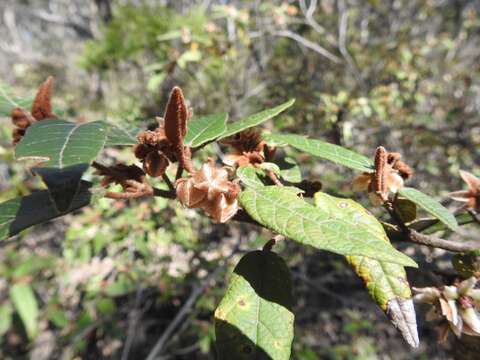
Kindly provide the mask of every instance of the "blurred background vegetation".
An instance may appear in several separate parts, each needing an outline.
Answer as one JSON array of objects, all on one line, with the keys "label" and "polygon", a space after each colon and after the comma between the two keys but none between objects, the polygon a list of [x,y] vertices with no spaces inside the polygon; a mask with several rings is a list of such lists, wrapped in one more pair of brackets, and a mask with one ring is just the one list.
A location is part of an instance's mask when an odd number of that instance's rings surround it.
[{"label": "blurred background vegetation", "polygon": [[[66,117],[91,120],[107,119],[118,124],[148,127],[163,110],[169,91],[175,85],[181,85],[196,115],[228,111],[232,120],[296,97],[295,107],[266,125],[268,129],[305,134],[349,147],[369,156],[379,144],[402,153],[407,163],[417,170],[411,184],[441,199],[447,192],[463,188],[457,172],[460,168],[477,173],[480,162],[480,3],[475,0],[273,0],[1,0],[0,5],[0,86],[3,92],[28,98],[49,74],[56,78],[54,104]],[[216,225],[192,210],[184,210],[176,203],[157,198],[153,201],[118,201],[99,199],[93,207],[34,228],[20,236],[0,243],[0,359],[143,359],[159,339],[163,340],[161,359],[214,359],[212,316],[231,270],[243,252],[263,246],[271,234],[243,224]],[[363,286],[341,257],[284,243],[275,249],[286,259],[292,271],[296,296],[296,334],[293,359],[446,359],[451,345],[437,346],[435,330],[418,312],[421,341],[420,349],[412,352],[372,301]],[[8,118],[0,118],[0,201],[38,189],[42,184],[14,159],[10,140],[11,126]],[[399,244],[424,269],[411,271],[408,276],[414,286],[436,284],[440,276],[451,276],[450,255],[443,251]],[[327,192],[351,196],[350,182],[354,173],[292,152],[306,177],[321,181]],[[37,306],[27,333],[9,298],[9,288],[18,283],[30,283]],[[135,161],[130,149],[107,149],[101,161]],[[188,301],[193,302],[184,321],[163,339],[162,335]],[[222,155],[219,147],[209,146],[199,156]]]}]

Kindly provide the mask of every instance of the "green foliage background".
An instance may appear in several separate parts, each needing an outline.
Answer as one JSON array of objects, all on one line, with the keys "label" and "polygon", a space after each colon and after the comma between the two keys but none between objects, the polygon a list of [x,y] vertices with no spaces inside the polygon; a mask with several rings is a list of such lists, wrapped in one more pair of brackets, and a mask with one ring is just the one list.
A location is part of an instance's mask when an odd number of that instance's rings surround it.
[{"label": "green foliage background", "polygon": [[[180,84],[196,115],[227,112],[233,120],[296,97],[295,107],[266,125],[267,129],[304,134],[348,147],[370,157],[378,144],[399,152],[417,172],[410,185],[439,196],[462,187],[457,169],[467,169],[477,174],[480,163],[480,46],[480,9],[476,1],[319,1],[312,18],[306,18],[298,1],[242,1],[225,5],[213,0],[206,8],[199,2],[112,2],[112,18],[95,18],[91,36],[74,35],[56,44],[57,26],[42,19],[47,39],[40,36],[35,24],[22,18],[22,8],[18,8],[21,28],[31,33],[35,43],[30,47],[39,58],[1,53],[4,62],[2,91],[28,98],[47,75],[56,75],[55,105],[70,117],[84,116],[89,120],[105,119],[123,126],[148,126],[161,114],[171,87]],[[167,343],[166,354],[174,359],[213,358],[213,312],[225,290],[225,282],[243,251],[261,247],[268,239],[268,233],[245,225],[215,225],[194,211],[181,209],[178,204],[158,199],[126,202],[98,199],[93,207],[33,229],[0,245],[0,353],[7,358],[122,358],[127,345],[131,359],[145,356],[197,284],[219,265],[225,267],[193,309],[183,327]],[[369,299],[362,285],[340,257],[281,243],[276,249],[292,269],[296,300],[296,336],[293,353],[294,359],[372,359],[384,356],[396,359],[445,358],[445,352],[434,344],[433,329],[422,327],[424,338],[419,352],[410,353]],[[0,201],[41,188],[41,182],[14,159],[10,139],[11,126],[7,118],[0,118]],[[351,197],[350,181],[355,173],[307,156],[296,157],[305,176],[323,182],[324,190]],[[25,310],[33,325],[26,329],[8,293],[26,283],[36,301]],[[130,151],[116,147],[105,152],[101,161],[135,161]],[[408,250],[420,260],[441,259],[443,255],[424,249]],[[199,161],[221,151],[212,145],[201,152]],[[415,275],[412,282],[423,284],[432,274]],[[224,265],[224,260],[236,246],[239,252]],[[319,53],[318,46],[332,54],[333,60]],[[55,49],[56,60],[48,56],[49,49]]]}]

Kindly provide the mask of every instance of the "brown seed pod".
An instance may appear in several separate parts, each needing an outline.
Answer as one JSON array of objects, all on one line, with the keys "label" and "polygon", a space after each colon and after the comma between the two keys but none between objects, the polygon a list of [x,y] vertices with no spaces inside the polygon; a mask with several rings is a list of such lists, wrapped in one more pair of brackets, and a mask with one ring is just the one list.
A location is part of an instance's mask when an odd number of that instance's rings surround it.
[{"label": "brown seed pod", "polygon": [[178,146],[179,144],[183,144],[183,138],[185,137],[187,129],[186,124],[188,116],[188,112],[182,90],[178,87],[174,87],[170,95],[167,105],[164,117],[165,130],[165,134],[167,138],[174,146]]},{"label": "brown seed pod", "polygon": [[147,174],[153,177],[158,177],[162,176],[165,172],[168,166],[169,162],[167,158],[162,154],[161,154],[156,151],[151,151],[146,157],[143,164],[144,169]]},{"label": "brown seed pod", "polygon": [[33,103],[31,111],[33,118],[39,121],[49,118],[53,118],[57,117],[52,112],[51,100],[53,88],[53,78],[51,75],[39,88]]},{"label": "brown seed pod", "polygon": [[212,160],[208,163],[203,165],[192,177],[179,179],[176,184],[177,198],[183,205],[192,208],[201,208],[211,217],[218,222],[225,222],[233,216],[237,212],[238,208],[237,198],[240,191],[240,186],[236,183],[228,180],[228,172],[222,168],[216,168]]},{"label": "brown seed pod", "polygon": [[30,121],[26,112],[20,108],[16,108],[12,110],[11,115],[12,123],[19,128],[24,129],[25,129],[30,125]]},{"label": "brown seed pod", "polygon": [[151,147],[143,144],[136,144],[133,148],[133,150],[135,157],[141,160],[143,160],[148,154],[151,150]]},{"label": "brown seed pod", "polygon": [[396,162],[400,160],[402,156],[401,155],[400,153],[396,152],[389,152],[388,155],[387,162],[393,166]]},{"label": "brown seed pod", "polygon": [[401,160],[399,160],[395,163],[394,168],[394,169],[398,171],[400,175],[404,180],[408,180],[409,179],[413,176],[414,172],[412,168],[411,168]]},{"label": "brown seed pod", "polygon": [[375,156],[374,164],[375,168],[374,180],[372,185],[374,191],[378,194],[385,194],[387,191],[385,183],[385,173],[387,162],[388,153],[384,147],[381,146],[376,149]]}]

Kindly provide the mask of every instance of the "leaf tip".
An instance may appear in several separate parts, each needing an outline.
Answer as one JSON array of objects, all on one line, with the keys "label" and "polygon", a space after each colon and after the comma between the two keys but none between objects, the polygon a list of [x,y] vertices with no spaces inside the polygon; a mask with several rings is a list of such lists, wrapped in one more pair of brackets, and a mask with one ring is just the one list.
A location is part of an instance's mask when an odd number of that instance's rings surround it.
[{"label": "leaf tip", "polygon": [[399,331],[407,343],[413,348],[418,348],[419,344],[419,339],[417,327],[416,315],[412,298],[402,299],[397,297],[389,301],[388,300],[386,313],[392,323]]}]

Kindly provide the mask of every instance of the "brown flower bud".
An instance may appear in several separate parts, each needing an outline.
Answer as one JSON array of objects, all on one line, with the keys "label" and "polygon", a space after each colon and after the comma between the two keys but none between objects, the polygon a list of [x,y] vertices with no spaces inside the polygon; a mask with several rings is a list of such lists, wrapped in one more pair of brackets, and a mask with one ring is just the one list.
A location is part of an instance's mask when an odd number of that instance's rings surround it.
[{"label": "brown flower bud", "polygon": [[385,168],[387,164],[387,152],[384,147],[381,146],[376,149],[374,162],[375,170],[373,183],[373,191],[378,194],[382,195],[386,193],[385,178]]},{"label": "brown flower bud", "polygon": [[138,144],[133,147],[133,150],[135,157],[141,160],[143,160],[148,154],[151,150],[151,147],[148,146],[143,144]]},{"label": "brown flower bud", "polygon": [[383,204],[388,198],[390,192],[396,193],[404,185],[404,181],[412,176],[413,172],[406,164],[401,161],[401,155],[398,153],[388,153],[384,147],[377,147],[375,154],[375,158],[374,165],[376,170],[372,173],[364,173],[353,180],[353,190],[355,191],[368,190],[370,201],[376,206]]},{"label": "brown flower bud", "polygon": [[401,177],[405,180],[406,180],[410,179],[413,175],[414,171],[406,164],[402,161],[401,162],[400,160],[396,162],[394,166],[394,169],[398,171]]},{"label": "brown flower bud", "polygon": [[12,110],[11,115],[12,123],[19,128],[24,129],[25,129],[30,125],[30,121],[25,111],[20,108],[16,108]]},{"label": "brown flower bud", "polygon": [[38,120],[38,121],[49,118],[55,118],[56,116],[52,113],[51,99],[53,87],[53,77],[50,76],[39,88],[33,103],[31,112],[34,119]]},{"label": "brown flower bud", "polygon": [[143,165],[145,172],[149,175],[153,177],[158,177],[162,176],[165,172],[168,166],[169,162],[167,158],[162,154],[155,151],[152,151],[145,157]]},{"label": "brown flower bud", "polygon": [[174,87],[170,95],[167,105],[164,117],[165,129],[165,134],[167,138],[174,146],[183,145],[183,138],[185,137],[187,129],[186,124],[189,112],[186,105],[182,90],[178,87]]}]

